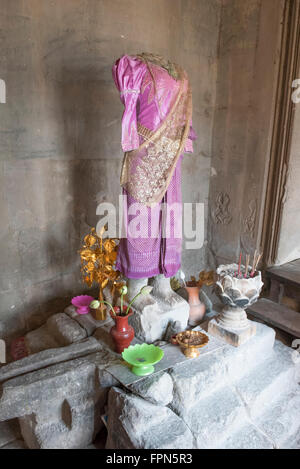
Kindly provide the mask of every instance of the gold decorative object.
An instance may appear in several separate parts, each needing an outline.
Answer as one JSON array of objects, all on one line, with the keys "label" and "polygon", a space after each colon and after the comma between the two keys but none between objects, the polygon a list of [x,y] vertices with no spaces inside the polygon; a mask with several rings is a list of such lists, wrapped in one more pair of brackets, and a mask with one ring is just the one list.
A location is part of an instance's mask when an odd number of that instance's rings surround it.
[{"label": "gold decorative object", "polygon": [[180,282],[176,277],[172,277],[170,280],[170,284],[172,289],[176,292],[181,287],[181,283]]},{"label": "gold decorative object", "polygon": [[204,270],[199,273],[198,281],[195,276],[191,276],[189,281],[186,282],[186,286],[191,287],[196,287],[196,286],[201,288],[204,285],[210,286],[214,284],[215,278],[215,272],[213,271],[206,271]]},{"label": "gold decorative object", "polygon": [[81,261],[81,270],[84,282],[90,287],[95,283],[99,284],[99,298],[100,304],[99,308],[95,309],[95,318],[98,320],[102,320],[106,319],[106,307],[103,302],[104,298],[103,291],[106,286],[110,286],[112,295],[114,294],[116,288],[120,288],[124,283],[120,282],[121,277],[121,273],[114,269],[118,249],[117,238],[108,238],[103,240],[103,236],[108,227],[106,226],[101,229],[98,237],[95,228],[92,228],[90,234],[85,236],[83,246],[80,251]]},{"label": "gold decorative object", "polygon": [[181,348],[184,354],[189,358],[197,358],[200,354],[199,348],[200,348],[208,344],[209,338],[207,335],[199,331],[187,330],[177,334],[175,339],[177,343]]}]

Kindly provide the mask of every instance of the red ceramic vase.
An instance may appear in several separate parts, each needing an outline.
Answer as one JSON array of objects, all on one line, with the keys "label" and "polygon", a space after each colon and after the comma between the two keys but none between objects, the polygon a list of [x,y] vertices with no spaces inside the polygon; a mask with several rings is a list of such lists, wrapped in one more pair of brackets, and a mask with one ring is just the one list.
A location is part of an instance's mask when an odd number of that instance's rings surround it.
[{"label": "red ceramic vase", "polygon": [[[115,348],[116,352],[121,354],[125,348],[129,347],[129,346],[133,339],[135,335],[134,330],[128,323],[128,318],[134,313],[131,309],[126,316],[120,316],[118,313],[120,312],[120,308],[116,307],[115,309],[116,315],[111,315],[115,322],[115,326],[111,327],[110,333],[113,339],[115,344]],[[125,312],[128,308],[124,306],[123,311]]]}]

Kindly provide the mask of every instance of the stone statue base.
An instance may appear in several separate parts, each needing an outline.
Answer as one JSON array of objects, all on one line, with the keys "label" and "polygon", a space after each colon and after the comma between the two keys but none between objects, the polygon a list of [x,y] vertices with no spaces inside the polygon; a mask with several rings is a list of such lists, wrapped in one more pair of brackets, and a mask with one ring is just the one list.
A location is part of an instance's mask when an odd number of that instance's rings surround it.
[{"label": "stone statue base", "polygon": [[187,328],[189,313],[189,306],[187,302],[178,295],[174,294],[179,298],[171,306],[157,299],[154,304],[146,305],[141,309],[139,310],[133,307],[135,314],[129,318],[129,322],[135,330],[135,337],[143,342],[152,343],[158,340],[164,340],[168,325],[173,322],[179,322],[181,326],[181,330],[185,330]]},{"label": "stone statue base", "polygon": [[[159,275],[151,281],[153,288],[151,294],[146,297],[141,297],[133,304],[132,308],[136,314],[130,317],[129,322],[135,330],[135,337],[143,342],[152,343],[158,340],[164,340],[169,324],[174,322],[178,322],[182,330],[186,330],[189,316],[189,305],[185,300],[171,289],[170,284],[170,279],[166,278],[162,275]],[[140,286],[141,281],[133,282],[131,280],[130,285],[136,283]]]},{"label": "stone statue base", "polygon": [[237,347],[248,341],[252,336],[256,334],[256,323],[247,319],[243,321],[243,327],[234,328],[226,323],[226,322],[222,316],[223,313],[217,317],[211,320],[208,325],[208,332],[212,335],[224,341],[233,346]]}]

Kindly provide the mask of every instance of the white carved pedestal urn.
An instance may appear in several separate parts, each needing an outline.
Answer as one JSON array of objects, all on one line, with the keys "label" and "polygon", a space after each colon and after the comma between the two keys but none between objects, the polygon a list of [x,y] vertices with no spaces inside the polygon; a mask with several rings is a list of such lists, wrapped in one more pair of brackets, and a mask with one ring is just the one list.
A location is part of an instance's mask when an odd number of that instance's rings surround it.
[{"label": "white carved pedestal urn", "polygon": [[238,346],[245,342],[256,333],[256,327],[255,322],[248,320],[245,309],[257,301],[259,297],[263,284],[260,271],[255,271],[252,277],[250,266],[245,277],[245,267],[241,266],[241,272],[238,276],[238,264],[231,264],[227,265],[220,265],[217,270],[216,292],[225,305],[221,314],[210,321],[208,328],[208,332],[224,340],[234,346]]}]

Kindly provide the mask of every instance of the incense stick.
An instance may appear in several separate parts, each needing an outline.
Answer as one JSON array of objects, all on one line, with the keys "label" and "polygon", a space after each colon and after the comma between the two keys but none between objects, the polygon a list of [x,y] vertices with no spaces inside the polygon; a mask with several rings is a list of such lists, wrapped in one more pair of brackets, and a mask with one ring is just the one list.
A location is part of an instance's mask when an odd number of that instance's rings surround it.
[{"label": "incense stick", "polygon": [[240,252],[239,262],[238,267],[238,274],[237,274],[239,278],[240,274],[241,264],[242,256],[242,252]]},{"label": "incense stick", "polygon": [[253,258],[252,269],[250,275],[252,277],[253,277],[255,270],[256,261],[257,255],[257,250],[255,250]]},{"label": "incense stick", "polygon": [[256,261],[254,269],[254,273],[257,269],[257,268],[262,256],[262,253],[258,255]]}]

